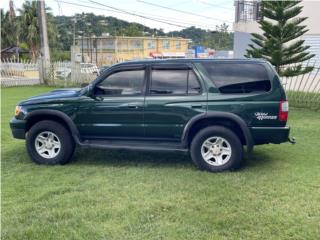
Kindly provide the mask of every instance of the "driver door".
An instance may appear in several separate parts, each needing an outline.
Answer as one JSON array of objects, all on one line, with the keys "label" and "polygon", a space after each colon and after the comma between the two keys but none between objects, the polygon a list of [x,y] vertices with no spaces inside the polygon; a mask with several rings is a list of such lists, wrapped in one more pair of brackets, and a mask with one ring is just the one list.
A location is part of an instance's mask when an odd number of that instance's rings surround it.
[{"label": "driver door", "polygon": [[117,69],[107,74],[107,76],[94,87],[93,92],[95,99],[88,97],[87,96],[79,106],[77,121],[78,128],[82,137],[86,139],[101,138],[117,138],[132,139],[144,137],[144,119],[143,115],[144,109],[144,97],[146,78],[146,71],[145,66],[133,66],[135,67]]}]

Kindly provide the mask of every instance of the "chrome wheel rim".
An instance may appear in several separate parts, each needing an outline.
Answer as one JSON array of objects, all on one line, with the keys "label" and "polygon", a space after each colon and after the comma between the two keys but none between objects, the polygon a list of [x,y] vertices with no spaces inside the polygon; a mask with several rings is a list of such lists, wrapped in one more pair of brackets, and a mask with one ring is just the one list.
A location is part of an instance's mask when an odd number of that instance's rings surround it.
[{"label": "chrome wheel rim", "polygon": [[35,148],[38,154],[42,157],[48,159],[55,158],[59,153],[61,149],[61,144],[60,140],[57,135],[52,132],[48,131],[45,131],[38,134],[35,140]]},{"label": "chrome wheel rim", "polygon": [[229,142],[225,139],[221,137],[216,136],[208,138],[204,141],[201,147],[201,154],[203,159],[209,164],[215,166],[221,166],[225,164],[230,160],[232,152],[231,146]]}]

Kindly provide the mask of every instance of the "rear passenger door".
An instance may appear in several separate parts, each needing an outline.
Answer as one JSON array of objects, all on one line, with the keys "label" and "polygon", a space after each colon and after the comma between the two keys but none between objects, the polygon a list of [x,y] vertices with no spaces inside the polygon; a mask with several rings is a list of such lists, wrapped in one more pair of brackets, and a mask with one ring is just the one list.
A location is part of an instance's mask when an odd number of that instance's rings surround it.
[{"label": "rear passenger door", "polygon": [[170,64],[155,64],[150,66],[149,71],[148,87],[146,95],[144,117],[145,133],[147,138],[153,138],[171,140],[180,140],[184,127],[189,120],[196,115],[206,111],[206,99],[207,99],[203,84],[196,71],[193,69],[192,65],[184,64]]}]

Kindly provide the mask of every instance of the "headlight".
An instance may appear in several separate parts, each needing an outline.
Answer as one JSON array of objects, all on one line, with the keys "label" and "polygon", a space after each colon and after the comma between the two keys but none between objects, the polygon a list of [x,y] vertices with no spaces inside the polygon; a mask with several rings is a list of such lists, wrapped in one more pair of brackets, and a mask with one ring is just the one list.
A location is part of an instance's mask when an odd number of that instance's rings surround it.
[{"label": "headlight", "polygon": [[22,107],[20,106],[16,106],[15,111],[15,116],[17,117],[22,111]]}]

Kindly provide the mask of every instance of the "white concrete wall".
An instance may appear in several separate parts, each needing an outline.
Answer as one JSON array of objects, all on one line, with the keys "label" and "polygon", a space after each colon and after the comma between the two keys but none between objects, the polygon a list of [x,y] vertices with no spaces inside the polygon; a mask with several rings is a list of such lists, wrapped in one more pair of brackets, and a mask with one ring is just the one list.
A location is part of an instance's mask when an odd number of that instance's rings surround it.
[{"label": "white concrete wall", "polygon": [[303,22],[304,26],[305,24],[309,30],[307,33],[307,34],[312,35],[316,34],[320,34],[320,1],[318,0],[304,0],[300,3],[303,7],[303,9],[300,15],[302,17],[309,17]]}]

